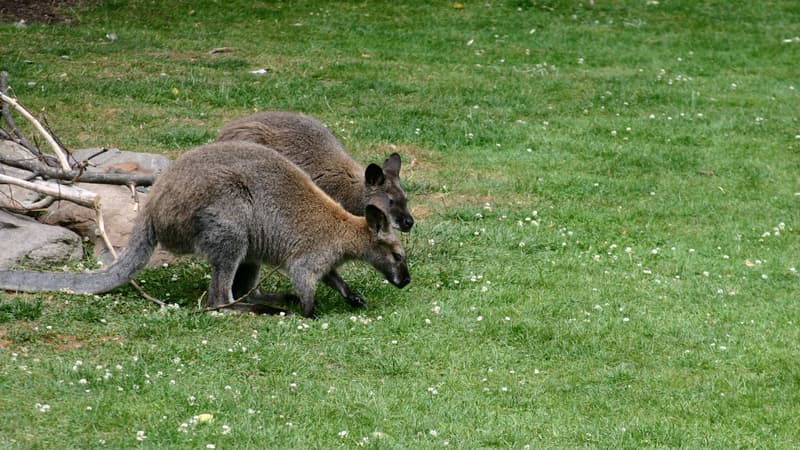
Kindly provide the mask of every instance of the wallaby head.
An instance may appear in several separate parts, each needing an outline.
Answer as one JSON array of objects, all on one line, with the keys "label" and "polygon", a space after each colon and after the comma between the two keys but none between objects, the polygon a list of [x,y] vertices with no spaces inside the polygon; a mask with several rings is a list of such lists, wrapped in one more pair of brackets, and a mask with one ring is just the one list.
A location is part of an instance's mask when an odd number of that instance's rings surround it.
[{"label": "wallaby head", "polygon": [[400,175],[401,159],[399,153],[393,153],[386,159],[382,168],[375,164],[370,164],[365,171],[365,182],[366,186],[365,201],[369,204],[370,198],[377,192],[381,192],[385,193],[388,199],[388,214],[393,226],[403,232],[408,232],[414,224],[414,220],[408,209],[408,201],[407,196],[400,184]]},{"label": "wallaby head", "polygon": [[384,275],[387,281],[401,289],[410,282],[410,277],[406,253],[402,244],[398,237],[394,232],[386,211],[389,201],[388,197],[384,195],[377,195],[371,198],[365,209],[365,218],[371,234],[372,240],[364,255],[364,259]]}]

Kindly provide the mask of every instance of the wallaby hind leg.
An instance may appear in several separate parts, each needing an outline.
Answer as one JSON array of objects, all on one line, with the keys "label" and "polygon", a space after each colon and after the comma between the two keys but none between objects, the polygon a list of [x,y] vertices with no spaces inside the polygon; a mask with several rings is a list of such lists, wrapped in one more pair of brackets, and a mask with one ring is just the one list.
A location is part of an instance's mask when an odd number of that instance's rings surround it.
[{"label": "wallaby hind leg", "polygon": [[350,289],[346,283],[336,271],[334,269],[323,277],[323,282],[327,285],[341,294],[353,308],[367,308],[368,306],[364,299],[358,294]]},{"label": "wallaby hind leg", "polygon": [[233,224],[217,220],[216,215],[211,214],[200,219],[197,228],[201,231],[195,237],[194,243],[195,253],[203,255],[211,268],[211,279],[207,299],[207,307],[212,308],[219,307],[232,302],[234,299],[232,291],[237,270],[247,251],[247,237],[242,230],[237,230]]}]

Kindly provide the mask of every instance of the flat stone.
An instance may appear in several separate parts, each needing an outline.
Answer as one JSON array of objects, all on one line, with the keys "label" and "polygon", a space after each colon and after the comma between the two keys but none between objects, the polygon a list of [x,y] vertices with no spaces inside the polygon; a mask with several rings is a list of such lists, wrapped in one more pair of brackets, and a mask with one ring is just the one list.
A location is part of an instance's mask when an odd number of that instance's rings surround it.
[{"label": "flat stone", "polygon": [[82,258],[83,254],[81,239],[78,235],[64,228],[42,224],[28,217],[0,210],[0,241],[2,248],[0,252],[0,269],[8,269],[16,264],[23,263],[27,265],[38,266],[57,264]]}]

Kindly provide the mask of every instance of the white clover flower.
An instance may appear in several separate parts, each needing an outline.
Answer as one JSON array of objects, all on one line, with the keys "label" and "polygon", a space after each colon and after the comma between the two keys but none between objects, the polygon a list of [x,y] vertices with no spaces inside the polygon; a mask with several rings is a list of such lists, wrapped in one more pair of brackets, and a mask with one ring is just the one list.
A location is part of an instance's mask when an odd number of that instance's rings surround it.
[{"label": "white clover flower", "polygon": [[39,412],[43,413],[47,413],[51,408],[49,404],[46,404],[36,403],[35,406],[36,409],[40,411]]}]

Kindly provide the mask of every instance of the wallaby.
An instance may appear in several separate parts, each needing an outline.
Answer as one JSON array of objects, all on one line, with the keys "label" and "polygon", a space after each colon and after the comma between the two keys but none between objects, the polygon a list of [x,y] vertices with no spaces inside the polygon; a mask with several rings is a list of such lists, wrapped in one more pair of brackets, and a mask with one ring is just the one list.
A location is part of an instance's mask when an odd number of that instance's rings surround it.
[{"label": "wallaby", "polygon": [[375,164],[370,164],[366,170],[350,156],[331,132],[319,121],[309,116],[294,112],[273,111],[257,113],[229,123],[223,126],[217,141],[240,140],[259,143],[276,150],[307,173],[318,186],[351,213],[363,216],[371,194],[377,191],[386,192],[390,202],[390,217],[394,226],[404,232],[410,231],[415,222],[407,207],[407,196],[400,184],[401,159],[399,153],[393,153],[386,159],[382,168]]},{"label": "wallaby", "polygon": [[281,265],[287,272],[307,318],[315,315],[314,295],[317,283],[341,263],[353,259],[363,259],[381,272],[392,285],[402,288],[410,282],[405,250],[393,230],[387,215],[388,198],[375,195],[365,207],[365,217],[356,216],[348,212],[314,184],[307,174],[276,152],[255,143],[229,141],[210,144],[185,153],[163,172],[153,186],[148,201],[139,216],[127,248],[118,261],[105,270],[91,273],[49,273],[14,271],[0,271],[0,289],[26,291],[67,290],[78,293],[103,293],[123,284],[145,265],[157,242],[174,253],[191,253],[204,257],[210,265],[211,277],[207,301],[208,307],[219,307],[251,292],[258,281],[261,264]]},{"label": "wallaby", "polygon": [[[369,164],[365,169],[350,156],[332,133],[319,120],[297,112],[272,111],[257,113],[229,123],[223,126],[217,141],[241,140],[262,144],[279,152],[307,173],[318,186],[351,213],[361,216],[365,215],[365,207],[374,195],[383,195],[389,198],[389,215],[394,227],[404,232],[410,231],[415,222],[407,207],[407,196],[400,184],[401,159],[399,154],[393,153],[385,160],[382,168],[375,164]],[[368,306],[358,293],[352,291],[336,271],[332,271],[323,279],[326,283],[345,297],[351,305],[364,307]]]}]

